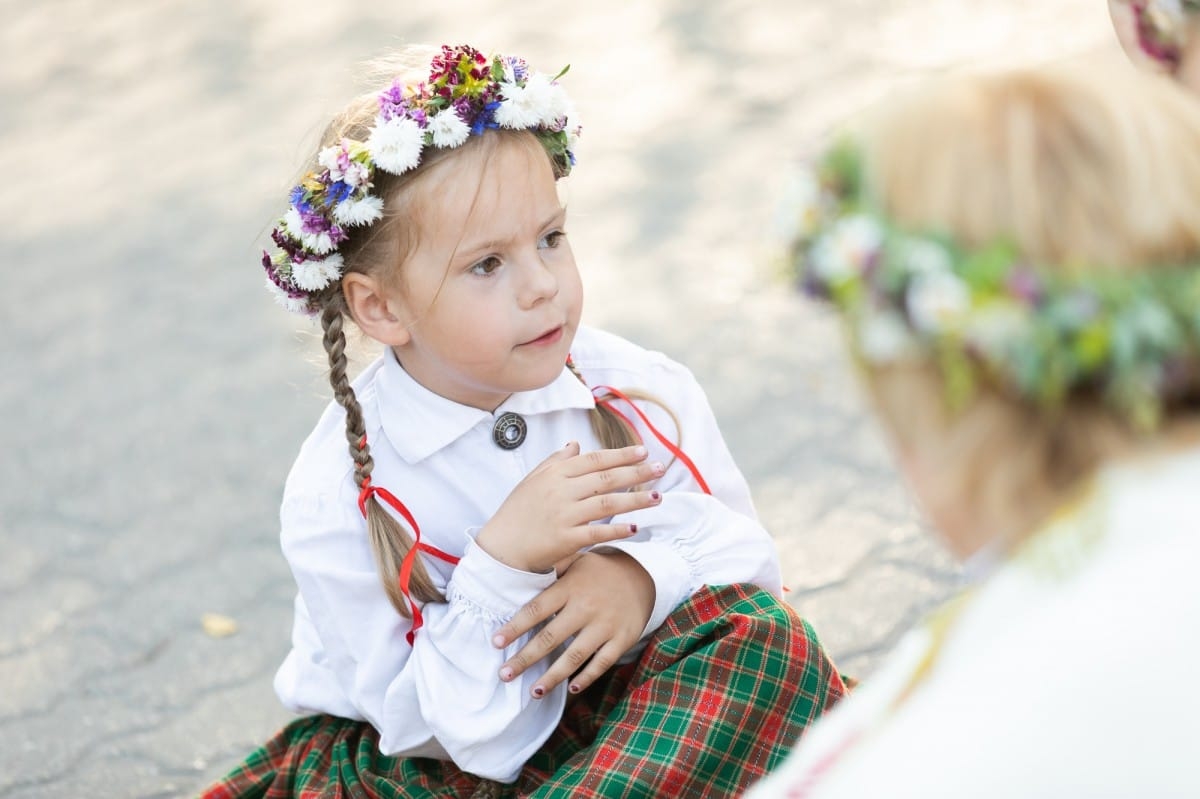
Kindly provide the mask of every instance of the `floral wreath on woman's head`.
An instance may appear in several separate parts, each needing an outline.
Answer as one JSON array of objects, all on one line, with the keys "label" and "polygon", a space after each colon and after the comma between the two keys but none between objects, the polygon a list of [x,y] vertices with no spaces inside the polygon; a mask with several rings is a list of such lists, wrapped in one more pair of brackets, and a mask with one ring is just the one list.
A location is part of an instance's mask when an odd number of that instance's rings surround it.
[{"label": "floral wreath on woman's head", "polygon": [[581,129],[572,104],[557,81],[567,70],[553,77],[530,71],[524,59],[498,55],[488,57],[464,44],[456,47],[444,46],[432,60],[428,81],[409,86],[397,81],[378,96],[379,112],[365,142],[346,138],[319,151],[317,169],[308,173],[291,191],[289,207],[270,235],[279,250],[263,253],[262,264],[267,274],[267,287],[287,310],[313,315],[319,310],[319,297],[342,275],[343,261],[338,249],[350,227],[371,224],[383,216],[383,198],[372,192],[375,170],[399,175],[418,167],[424,147],[454,148],[492,128],[533,131],[565,176],[575,161],[573,150]]},{"label": "floral wreath on woman's head", "polygon": [[1099,269],[1051,270],[1025,259],[1010,242],[998,241],[977,249],[965,249],[943,235],[898,228],[871,206],[863,182],[860,152],[854,143],[845,141],[831,149],[816,167],[798,173],[787,208],[792,223],[790,264],[807,293],[833,303],[845,316],[856,350],[865,361],[882,364],[925,359],[939,365],[952,405],[962,405],[981,381],[1044,407],[1056,407],[1071,395],[1088,394],[1098,396],[1142,430],[1156,426],[1167,403],[1200,397],[1200,261],[1129,273]]}]

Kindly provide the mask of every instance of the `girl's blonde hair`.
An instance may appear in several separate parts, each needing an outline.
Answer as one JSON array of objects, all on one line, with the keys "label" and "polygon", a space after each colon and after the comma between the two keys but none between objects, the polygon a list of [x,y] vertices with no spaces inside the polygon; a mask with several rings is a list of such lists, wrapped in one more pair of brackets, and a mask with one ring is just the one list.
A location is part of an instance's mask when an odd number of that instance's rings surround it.
[{"label": "girl's blonde hair", "polygon": [[[540,148],[540,139],[527,131],[489,130],[452,149],[425,148],[420,165],[398,176],[378,169],[374,175],[374,193],[384,199],[384,217],[375,223],[348,229],[349,237],[337,248],[344,261],[343,272],[368,274],[389,281],[397,276],[399,267],[416,246],[417,218],[414,196],[424,177],[438,164],[461,153],[480,151],[485,159],[506,140]],[[334,282],[319,296],[319,313],[334,398],[346,412],[346,439],[354,465],[354,481],[361,490],[370,480],[374,465],[361,408],[348,377],[345,326],[351,315],[340,282]],[[409,85],[425,79],[434,49],[413,46],[370,65],[369,72],[380,84],[351,102],[329,124],[302,175],[316,168],[319,151],[345,137],[365,141],[378,113],[378,95],[397,79]],[[401,561],[413,546],[412,535],[371,495],[365,504],[368,535],[382,582],[392,604],[406,619],[411,613],[398,581]],[[604,447],[622,447],[637,442],[636,433],[606,408],[598,405],[591,413],[591,424]],[[443,601],[420,557],[416,559],[408,588],[415,602]],[[556,180],[564,175],[562,164],[547,150]],[[402,495],[403,486],[389,488]]]},{"label": "girl's blonde hair", "polygon": [[[1031,261],[1064,270],[1117,269],[1133,271],[1200,258],[1200,103],[1163,78],[1142,74],[1122,63],[1019,71],[997,75],[963,75],[945,78],[885,107],[864,121],[860,134],[867,191],[885,214],[900,227],[942,232],[968,248],[1007,238]],[[1040,410],[993,389],[981,388],[964,410],[949,409],[940,374],[932,363],[863,364],[868,390],[883,421],[903,451],[936,440],[943,458],[945,492],[971,504],[976,515],[1027,527],[1090,476],[1101,463],[1145,442],[1119,417],[1088,397],[1070,399],[1058,414]],[[1162,436],[1195,415],[1194,408],[1168,408]]]}]

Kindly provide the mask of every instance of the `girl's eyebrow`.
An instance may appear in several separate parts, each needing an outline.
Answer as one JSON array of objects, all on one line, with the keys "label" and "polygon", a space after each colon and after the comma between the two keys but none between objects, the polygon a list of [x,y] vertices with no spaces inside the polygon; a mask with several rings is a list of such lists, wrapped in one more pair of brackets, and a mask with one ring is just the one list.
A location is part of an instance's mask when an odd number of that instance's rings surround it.
[{"label": "girl's eyebrow", "polygon": [[[510,242],[506,240],[499,240],[493,239],[470,246],[469,249],[459,249],[455,255],[456,260],[469,256],[473,256],[485,251],[497,249]],[[543,230],[565,217],[567,208],[564,206],[557,209],[538,226],[537,230]]]}]

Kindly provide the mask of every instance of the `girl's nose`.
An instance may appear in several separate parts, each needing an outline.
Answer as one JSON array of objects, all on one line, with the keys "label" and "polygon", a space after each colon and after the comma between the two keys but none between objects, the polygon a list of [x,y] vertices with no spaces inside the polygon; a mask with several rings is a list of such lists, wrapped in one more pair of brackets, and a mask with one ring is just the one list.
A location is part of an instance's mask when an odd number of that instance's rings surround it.
[{"label": "girl's nose", "polygon": [[519,290],[519,301],[523,307],[533,307],[542,302],[553,298],[558,292],[558,280],[556,275],[540,257],[534,257],[529,260],[522,271],[524,279]]}]

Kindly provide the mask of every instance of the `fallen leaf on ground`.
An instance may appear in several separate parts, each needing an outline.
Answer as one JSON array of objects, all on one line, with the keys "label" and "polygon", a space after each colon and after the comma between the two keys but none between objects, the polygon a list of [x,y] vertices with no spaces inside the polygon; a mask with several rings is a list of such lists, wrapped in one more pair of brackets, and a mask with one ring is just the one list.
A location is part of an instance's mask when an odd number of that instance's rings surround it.
[{"label": "fallen leaf on ground", "polygon": [[209,636],[213,638],[221,638],[230,636],[234,634],[238,631],[238,623],[232,618],[224,615],[213,613],[205,613],[202,617],[201,622],[204,632]]}]

